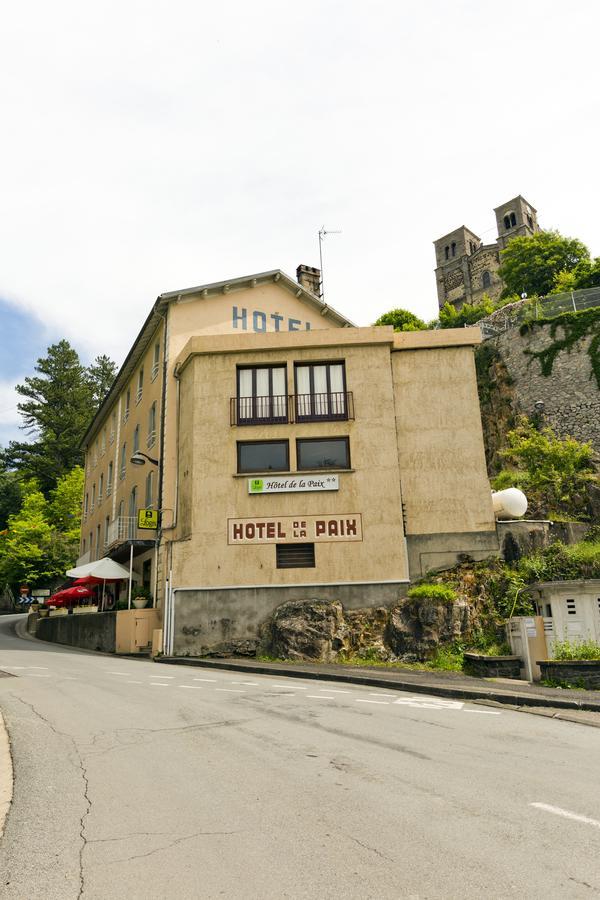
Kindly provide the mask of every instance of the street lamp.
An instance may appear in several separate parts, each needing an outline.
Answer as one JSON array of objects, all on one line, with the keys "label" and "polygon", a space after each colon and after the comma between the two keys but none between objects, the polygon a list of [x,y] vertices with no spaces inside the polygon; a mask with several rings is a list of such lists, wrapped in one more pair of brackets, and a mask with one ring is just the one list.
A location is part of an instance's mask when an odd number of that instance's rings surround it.
[{"label": "street lamp", "polygon": [[136,451],[130,458],[130,462],[135,465],[141,466],[145,465],[146,461],[150,462],[154,465],[158,466],[158,460],[153,458],[146,454],[140,451]]}]

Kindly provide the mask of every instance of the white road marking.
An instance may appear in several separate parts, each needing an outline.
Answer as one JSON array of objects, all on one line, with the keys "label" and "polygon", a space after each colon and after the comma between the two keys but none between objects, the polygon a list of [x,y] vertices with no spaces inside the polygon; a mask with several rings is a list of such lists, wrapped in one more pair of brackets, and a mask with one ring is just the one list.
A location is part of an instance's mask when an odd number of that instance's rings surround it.
[{"label": "white road marking", "polygon": [[306,694],[307,698],[325,700],[333,700],[337,698],[331,697],[329,697],[321,695],[307,695]]},{"label": "white road marking", "polygon": [[120,672],[108,671],[107,674],[115,675],[120,676],[125,676],[129,674],[130,673]]},{"label": "white road marking", "polygon": [[378,697],[390,698],[393,699],[397,697],[397,693],[391,694],[376,692],[378,693],[369,693],[369,696]]},{"label": "white road marking", "polygon": [[157,686],[166,687],[171,686],[162,682],[149,682],[150,686]]},{"label": "white road marking", "polygon": [[30,678],[31,677],[42,677],[47,678],[52,677],[48,674],[36,673],[30,672],[32,673],[25,673],[28,674]]},{"label": "white road marking", "polygon": [[135,684],[140,685],[144,683],[140,681],[139,681],[128,681],[127,684]]},{"label": "white road marking", "polygon": [[49,667],[41,666],[30,666],[27,668],[34,669],[39,669],[48,670]]},{"label": "white road marking", "polygon": [[360,699],[356,699],[355,702],[369,703],[374,704],[378,704],[389,705],[389,701],[385,700],[378,700]]},{"label": "white road marking", "polygon": [[461,701],[445,700],[437,698],[417,697],[412,697],[408,698],[399,698],[392,702],[398,705],[405,705],[414,708],[436,709],[440,710],[445,709],[452,709],[461,710],[465,704]]},{"label": "white road marking", "polygon": [[308,690],[308,688],[304,686],[301,686],[293,684],[282,684],[274,683],[276,684],[271,683],[270,686],[273,687],[283,688],[295,690]]},{"label": "white road marking", "polygon": [[194,681],[208,682],[212,683],[216,683],[217,679],[197,678],[193,678]]},{"label": "white road marking", "polygon": [[174,679],[175,677],[176,676],[156,675],[152,675],[154,676],[147,676],[150,678],[171,679]]},{"label": "white road marking", "polygon": [[322,689],[327,693],[336,694],[347,694],[351,693],[350,691],[346,690]]},{"label": "white road marking", "polygon": [[491,715],[499,715],[502,714],[498,711],[482,710],[478,710],[464,709],[463,712],[470,713],[482,714]]},{"label": "white road marking", "polygon": [[600,828],[600,821],[583,815],[577,814],[561,808],[546,804],[537,802],[528,804],[531,806],[565,818],[571,820],[576,821],[593,826],[593,827]]},{"label": "white road marking", "polygon": [[253,682],[241,681],[234,681],[233,684],[239,685],[258,686],[258,683]]},{"label": "white road marking", "polygon": [[218,689],[217,687],[216,691],[227,692],[241,693],[245,693],[246,691],[245,690],[235,689]]},{"label": "white road marking", "polygon": [[195,689],[199,690],[204,688],[198,685],[179,685],[180,688],[187,689]]}]

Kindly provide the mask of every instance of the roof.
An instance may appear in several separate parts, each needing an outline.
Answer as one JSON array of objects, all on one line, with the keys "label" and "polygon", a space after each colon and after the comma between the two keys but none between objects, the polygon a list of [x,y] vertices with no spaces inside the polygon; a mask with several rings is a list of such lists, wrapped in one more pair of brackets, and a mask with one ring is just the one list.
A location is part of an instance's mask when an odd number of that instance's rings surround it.
[{"label": "roof", "polygon": [[81,441],[80,447],[85,449],[96,430],[105,418],[114,400],[130,379],[166,312],[170,303],[187,296],[199,295],[204,298],[273,282],[279,283],[282,287],[318,310],[320,314],[329,318],[341,327],[355,327],[353,323],[280,269],[268,271],[163,293],[158,296],[139,333],[133,343],[112,385],[91,422]]}]

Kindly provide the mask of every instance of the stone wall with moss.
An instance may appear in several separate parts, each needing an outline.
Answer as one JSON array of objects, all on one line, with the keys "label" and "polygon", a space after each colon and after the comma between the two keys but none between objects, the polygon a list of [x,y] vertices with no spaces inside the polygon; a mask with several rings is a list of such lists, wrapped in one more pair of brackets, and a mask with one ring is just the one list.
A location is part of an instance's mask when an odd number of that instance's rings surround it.
[{"label": "stone wall with moss", "polygon": [[600,454],[600,309],[596,308],[573,314],[568,313],[553,319],[543,319],[514,328],[495,338],[485,341],[477,350],[478,379],[488,465],[491,474],[495,474],[499,467],[498,451],[504,446],[503,436],[514,423],[515,417],[521,414],[534,418],[536,402],[542,401],[545,406],[540,423],[551,426],[561,438],[569,435],[581,441],[589,441]]}]

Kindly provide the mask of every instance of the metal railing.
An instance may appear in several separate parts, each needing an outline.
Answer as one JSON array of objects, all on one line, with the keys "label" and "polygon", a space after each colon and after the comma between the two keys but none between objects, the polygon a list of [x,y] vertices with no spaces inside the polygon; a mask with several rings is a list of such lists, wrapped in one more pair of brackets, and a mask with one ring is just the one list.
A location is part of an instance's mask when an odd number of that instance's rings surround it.
[{"label": "metal railing", "polygon": [[[106,549],[112,546],[126,541],[140,539],[140,530],[138,529],[137,516],[119,516],[109,524],[105,546]],[[142,538],[148,538],[148,532],[146,531],[141,534]]]},{"label": "metal railing", "polygon": [[328,392],[310,394],[249,397],[230,397],[230,425],[260,425],[343,420],[354,419],[353,392]]},{"label": "metal railing", "polygon": [[531,298],[508,305],[497,310],[489,316],[478,321],[484,340],[495,337],[521,325],[525,321],[555,317],[567,312],[575,312],[594,307],[600,307],[600,288],[590,288],[553,295],[543,298]]}]

